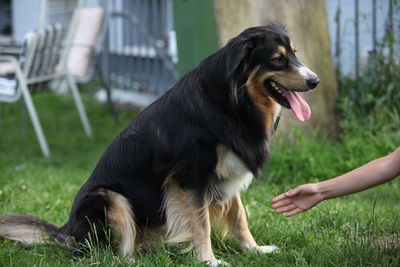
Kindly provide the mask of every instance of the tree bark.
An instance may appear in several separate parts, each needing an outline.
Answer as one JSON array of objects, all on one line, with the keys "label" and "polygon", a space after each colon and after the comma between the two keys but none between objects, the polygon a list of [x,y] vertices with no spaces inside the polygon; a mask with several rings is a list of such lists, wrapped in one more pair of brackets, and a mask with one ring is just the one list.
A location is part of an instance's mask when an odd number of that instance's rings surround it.
[{"label": "tree bark", "polygon": [[217,22],[217,27],[219,35],[219,43],[222,47],[228,40],[237,35],[246,28],[254,26],[264,25],[270,22],[279,23],[285,25],[295,46],[298,51],[297,55],[300,60],[318,75],[321,81],[317,88],[313,91],[302,95],[310,105],[312,110],[312,116],[309,122],[303,123],[298,122],[290,110],[285,110],[279,126],[279,132],[288,135],[292,130],[296,126],[308,132],[314,131],[314,129],[322,130],[332,137],[337,137],[339,128],[335,109],[335,105],[337,94],[337,83],[330,48],[330,40],[328,28],[325,0],[253,0],[249,1],[237,0],[214,0]]}]

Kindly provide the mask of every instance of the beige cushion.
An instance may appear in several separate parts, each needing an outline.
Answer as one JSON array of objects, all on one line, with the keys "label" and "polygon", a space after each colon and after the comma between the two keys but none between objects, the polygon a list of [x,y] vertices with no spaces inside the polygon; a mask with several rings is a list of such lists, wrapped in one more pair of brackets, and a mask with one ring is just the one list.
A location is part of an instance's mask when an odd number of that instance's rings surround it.
[{"label": "beige cushion", "polygon": [[0,75],[6,76],[15,73],[15,69],[16,67],[14,62],[1,62],[0,60]]},{"label": "beige cushion", "polygon": [[93,54],[93,50],[95,47],[100,33],[104,18],[104,9],[96,7],[97,8],[83,8],[77,11],[78,12],[78,22],[76,23],[76,27],[75,32],[72,38],[72,46],[69,53],[67,61],[67,67],[70,74],[78,78],[85,78],[87,74]]}]

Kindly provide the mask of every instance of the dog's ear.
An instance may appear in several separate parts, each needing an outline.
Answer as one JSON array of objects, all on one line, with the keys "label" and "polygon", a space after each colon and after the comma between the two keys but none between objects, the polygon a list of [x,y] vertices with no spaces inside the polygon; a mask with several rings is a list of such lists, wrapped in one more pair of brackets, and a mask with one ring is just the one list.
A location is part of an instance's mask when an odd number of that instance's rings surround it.
[{"label": "dog's ear", "polygon": [[231,90],[231,94],[232,100],[236,103],[238,103],[240,97],[241,91],[240,89],[246,81],[247,77],[249,73],[248,66],[250,59],[251,51],[254,47],[253,41],[249,38],[241,37],[239,36],[229,41],[226,48],[226,65],[227,77],[229,77]]},{"label": "dog's ear", "polygon": [[230,78],[237,70],[238,70],[242,63],[246,63],[248,60],[250,53],[253,48],[253,43],[251,39],[249,38],[239,37],[235,37],[237,38],[231,39],[227,45],[227,73]]}]

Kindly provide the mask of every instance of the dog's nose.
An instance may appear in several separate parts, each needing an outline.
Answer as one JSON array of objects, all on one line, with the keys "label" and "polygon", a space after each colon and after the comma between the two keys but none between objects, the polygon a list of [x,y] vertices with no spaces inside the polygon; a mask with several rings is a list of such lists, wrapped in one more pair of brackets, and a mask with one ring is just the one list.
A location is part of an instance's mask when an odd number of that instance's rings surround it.
[{"label": "dog's nose", "polygon": [[319,83],[320,81],[318,77],[312,77],[314,78],[310,78],[306,80],[307,85],[310,89],[314,89]]}]

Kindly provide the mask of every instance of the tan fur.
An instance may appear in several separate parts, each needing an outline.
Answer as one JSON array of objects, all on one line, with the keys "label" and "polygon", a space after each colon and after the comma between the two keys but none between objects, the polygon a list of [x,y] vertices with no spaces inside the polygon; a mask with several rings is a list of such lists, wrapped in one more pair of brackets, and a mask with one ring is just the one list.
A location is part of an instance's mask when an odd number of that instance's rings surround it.
[{"label": "tan fur", "polygon": [[293,43],[291,41],[290,44],[290,48],[293,53],[296,53],[297,51],[297,49],[295,48]]},{"label": "tan fur", "polygon": [[306,81],[303,76],[300,75],[299,70],[297,67],[293,67],[290,71],[273,71],[267,72],[262,74],[257,77],[257,82],[262,85],[262,84],[265,80],[270,79],[280,84],[289,89],[299,91],[306,91],[305,88],[308,88],[306,84]]},{"label": "tan fur", "polygon": [[153,250],[159,247],[164,244],[164,238],[166,235],[166,230],[164,224],[163,226],[159,226],[145,227],[141,228],[138,232],[136,238],[138,246],[140,246],[140,249],[147,251]]},{"label": "tan fur", "polygon": [[271,59],[274,59],[272,60],[280,58],[282,54],[278,52],[274,53],[271,57]]},{"label": "tan fur", "polygon": [[287,56],[287,51],[285,47],[280,45],[279,45],[277,49],[279,54],[286,56]]},{"label": "tan fur", "polygon": [[166,222],[166,228],[167,242],[176,242],[191,241],[194,247],[197,257],[201,261],[216,261],[211,247],[211,230],[209,216],[209,212],[205,199],[204,203],[199,205],[199,200],[195,198],[191,192],[182,190],[176,183],[171,180],[168,180],[164,187],[165,191],[165,196],[163,206],[165,210]]},{"label": "tan fur", "polygon": [[293,68],[289,71],[285,72],[275,72],[271,78],[272,79],[285,87],[289,89],[300,91],[305,91],[304,87],[305,88],[308,88],[307,84],[306,86],[306,81],[303,76],[300,75],[299,70],[297,67],[291,67]]},{"label": "tan fur", "polygon": [[262,113],[264,118],[264,122],[267,132],[272,132],[275,115],[276,110],[275,105],[279,105],[268,93],[263,84],[264,79],[256,78],[255,76],[258,71],[257,67],[250,75],[246,83],[246,88],[249,95],[252,100],[257,107]]},{"label": "tan fur", "polygon": [[240,242],[243,248],[248,249],[252,251],[258,251],[259,247],[253,237],[249,229],[247,219],[246,212],[242,203],[241,198],[238,192],[233,198],[226,202],[222,205],[213,205],[209,207],[211,219],[214,224],[222,229],[222,235],[224,238],[228,231],[232,233]]},{"label": "tan fur", "polygon": [[113,243],[115,243],[117,252],[118,252],[119,256],[124,257],[129,256],[133,254],[136,248],[136,241],[137,229],[134,221],[134,217],[131,206],[126,198],[119,194],[111,191],[107,191],[107,196],[110,200],[110,206],[108,210],[107,215],[108,224],[112,232],[113,239]]},{"label": "tan fur", "polygon": [[229,231],[229,227],[227,217],[227,213],[230,211],[232,200],[212,205],[209,206],[210,219],[212,223],[213,227],[214,226],[221,231],[221,235],[223,238],[227,235]]},{"label": "tan fur", "polygon": [[193,197],[185,192],[179,188],[180,187],[168,178],[164,188],[165,194],[163,202],[163,208],[165,213],[166,221],[166,230],[167,242],[175,243],[182,242],[190,240],[192,235],[191,230],[191,221],[195,219],[192,216],[194,212],[194,208],[192,203],[194,202]]},{"label": "tan fur", "polygon": [[231,201],[229,210],[226,215],[229,229],[234,236],[241,242],[242,246],[248,249],[253,250],[257,250],[258,246],[253,237],[249,229],[245,210],[240,197],[240,194],[237,194]]},{"label": "tan fur", "polygon": [[283,54],[283,56],[287,56],[287,52],[286,48],[282,46],[278,46],[277,50],[278,51],[274,53],[271,57],[272,59],[276,59],[282,56]]},{"label": "tan fur", "polygon": [[216,260],[212,250],[211,241],[211,227],[210,223],[209,210],[206,206],[203,211],[202,210],[203,215],[201,219],[197,221],[193,222],[191,229],[192,229],[192,243],[194,247],[197,257],[200,261],[204,261],[213,262]]}]

